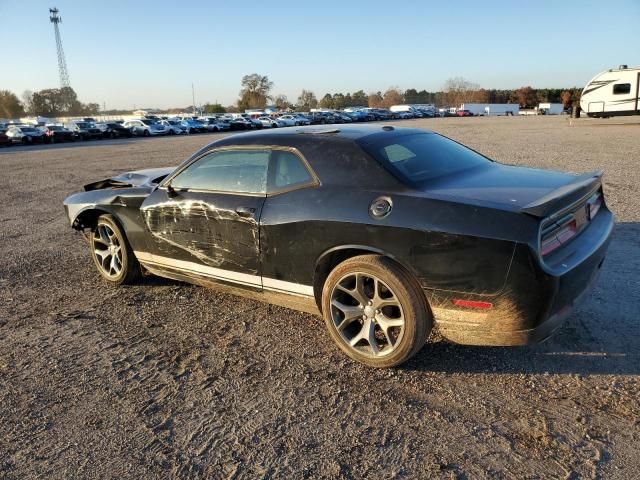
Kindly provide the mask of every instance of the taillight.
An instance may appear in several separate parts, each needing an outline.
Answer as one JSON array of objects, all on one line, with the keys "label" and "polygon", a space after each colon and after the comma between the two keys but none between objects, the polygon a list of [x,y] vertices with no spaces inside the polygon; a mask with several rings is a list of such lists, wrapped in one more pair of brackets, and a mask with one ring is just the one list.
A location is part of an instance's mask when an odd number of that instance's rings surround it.
[{"label": "taillight", "polygon": [[543,231],[541,239],[541,253],[543,256],[548,254],[555,250],[567,242],[577,234],[577,223],[573,215],[569,215],[562,220],[548,227]]},{"label": "taillight", "polygon": [[601,207],[603,202],[603,198],[601,193],[597,193],[591,197],[587,203],[588,207],[589,220],[593,219]]}]

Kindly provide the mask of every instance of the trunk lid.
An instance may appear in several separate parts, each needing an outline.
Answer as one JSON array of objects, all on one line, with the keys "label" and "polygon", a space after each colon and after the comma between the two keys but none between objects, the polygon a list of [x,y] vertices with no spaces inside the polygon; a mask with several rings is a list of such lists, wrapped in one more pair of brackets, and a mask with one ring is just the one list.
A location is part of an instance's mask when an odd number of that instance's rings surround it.
[{"label": "trunk lid", "polygon": [[424,191],[431,197],[499,209],[526,213],[538,217],[545,217],[573,203],[600,187],[602,172],[598,171],[580,175],[530,168],[494,164],[473,168],[465,172],[435,179],[424,186]]}]

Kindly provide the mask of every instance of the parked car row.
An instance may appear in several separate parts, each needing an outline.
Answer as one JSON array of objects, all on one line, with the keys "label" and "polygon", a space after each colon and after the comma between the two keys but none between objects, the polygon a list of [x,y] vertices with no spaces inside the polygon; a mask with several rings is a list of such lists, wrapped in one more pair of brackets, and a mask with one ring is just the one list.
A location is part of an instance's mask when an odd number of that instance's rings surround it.
[{"label": "parked car row", "polygon": [[230,113],[199,116],[186,115],[180,116],[166,116],[148,115],[142,118],[99,122],[90,117],[68,121],[63,124],[30,125],[18,123],[0,124],[0,145],[50,143],[104,139],[129,138],[136,136],[147,137],[169,135],[184,135],[198,133],[289,127],[323,124],[333,124],[431,117],[436,116],[438,112],[431,106],[410,106],[400,105],[390,109],[378,108],[354,107],[339,111],[334,110],[303,112],[271,112],[257,111],[246,113]]}]

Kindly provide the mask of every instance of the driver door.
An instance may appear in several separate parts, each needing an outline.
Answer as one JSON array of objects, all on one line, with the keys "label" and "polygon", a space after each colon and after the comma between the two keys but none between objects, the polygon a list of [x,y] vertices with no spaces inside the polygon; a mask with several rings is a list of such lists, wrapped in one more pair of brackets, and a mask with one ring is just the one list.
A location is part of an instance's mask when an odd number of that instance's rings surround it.
[{"label": "driver door", "polygon": [[195,275],[262,288],[259,237],[259,221],[266,195],[267,173],[270,153],[267,149],[235,148],[208,152],[189,164],[152,193],[141,206],[141,214],[150,239],[148,243],[150,247],[146,260],[158,266],[191,275]]}]

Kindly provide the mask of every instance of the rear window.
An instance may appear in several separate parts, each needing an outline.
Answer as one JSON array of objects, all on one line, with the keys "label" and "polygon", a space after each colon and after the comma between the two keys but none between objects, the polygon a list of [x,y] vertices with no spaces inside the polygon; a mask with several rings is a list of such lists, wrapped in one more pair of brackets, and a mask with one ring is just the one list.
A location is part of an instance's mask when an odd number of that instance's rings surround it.
[{"label": "rear window", "polygon": [[469,169],[490,163],[489,159],[460,144],[435,133],[416,133],[379,139],[361,144],[365,151],[371,155],[407,184],[414,185],[443,176],[462,172]]}]

